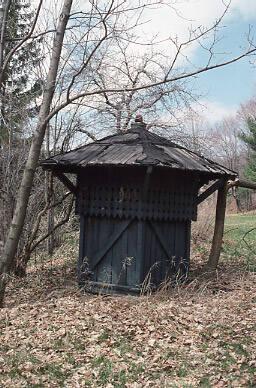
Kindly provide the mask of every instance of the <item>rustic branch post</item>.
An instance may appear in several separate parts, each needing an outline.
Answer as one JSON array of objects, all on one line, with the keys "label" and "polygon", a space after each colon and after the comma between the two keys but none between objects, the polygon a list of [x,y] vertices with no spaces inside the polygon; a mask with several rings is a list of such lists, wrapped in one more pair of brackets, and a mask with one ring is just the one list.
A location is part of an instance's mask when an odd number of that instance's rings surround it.
[{"label": "rustic branch post", "polygon": [[217,200],[214,233],[211,248],[210,255],[208,261],[206,265],[206,270],[214,270],[217,268],[220,256],[221,249],[224,230],[225,214],[226,209],[227,193],[230,188],[238,187],[242,187],[254,190],[256,190],[256,182],[249,181],[242,179],[237,179],[230,182],[225,181],[223,185],[218,189],[218,195]]},{"label": "rustic branch post", "polygon": [[217,203],[216,208],[215,224],[214,231],[210,254],[208,261],[205,267],[210,270],[216,270],[219,260],[222,244],[224,229],[225,216],[226,206],[228,187],[228,182],[224,181],[223,185],[218,189]]}]

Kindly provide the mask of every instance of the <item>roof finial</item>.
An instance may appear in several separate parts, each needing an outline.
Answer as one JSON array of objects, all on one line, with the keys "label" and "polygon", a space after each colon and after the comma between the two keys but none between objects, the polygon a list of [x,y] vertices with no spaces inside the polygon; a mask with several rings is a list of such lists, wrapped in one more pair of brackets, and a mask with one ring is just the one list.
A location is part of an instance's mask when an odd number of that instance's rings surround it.
[{"label": "roof finial", "polygon": [[138,122],[143,123],[143,116],[139,113],[138,113],[135,118],[135,122]]},{"label": "roof finial", "polygon": [[146,124],[143,121],[143,116],[141,114],[137,114],[135,117],[135,119],[133,123],[131,123],[131,131],[138,131],[142,129],[143,130],[147,129],[146,128]]}]

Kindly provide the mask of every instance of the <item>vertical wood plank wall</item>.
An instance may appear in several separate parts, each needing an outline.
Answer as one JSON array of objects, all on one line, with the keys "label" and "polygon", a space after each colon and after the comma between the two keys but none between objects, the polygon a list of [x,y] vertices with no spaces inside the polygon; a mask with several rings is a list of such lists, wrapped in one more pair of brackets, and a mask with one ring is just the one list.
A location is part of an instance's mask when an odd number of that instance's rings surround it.
[{"label": "vertical wood plank wall", "polygon": [[116,285],[126,286],[133,288],[139,287],[150,272],[152,286],[159,286],[167,277],[178,270],[180,263],[188,267],[189,263],[190,230],[191,226],[191,221],[176,222],[155,222],[157,227],[160,232],[165,245],[165,249],[163,249],[158,237],[148,221],[143,221],[133,220],[127,228],[106,252],[101,259],[100,262],[95,264],[94,258],[97,251],[101,251],[104,246],[113,233],[119,230],[123,221],[118,219],[91,217],[86,217],[81,214],[81,221],[80,256],[79,263],[81,264],[84,259],[88,261],[89,269],[91,274],[90,280],[94,282],[105,283]]},{"label": "vertical wood plank wall", "polygon": [[94,283],[107,284],[118,288],[122,287],[130,289],[139,288],[150,273],[150,285],[157,288],[167,277],[177,273],[181,268],[183,272],[188,271],[189,261],[191,220],[196,219],[197,210],[196,199],[199,188],[202,182],[197,174],[189,174],[175,171],[171,173],[166,170],[153,170],[152,174],[147,174],[147,170],[138,168],[134,169],[94,168],[84,171],[78,178],[78,195],[76,208],[81,220],[80,248],[78,270],[80,284],[86,283],[86,279]]}]

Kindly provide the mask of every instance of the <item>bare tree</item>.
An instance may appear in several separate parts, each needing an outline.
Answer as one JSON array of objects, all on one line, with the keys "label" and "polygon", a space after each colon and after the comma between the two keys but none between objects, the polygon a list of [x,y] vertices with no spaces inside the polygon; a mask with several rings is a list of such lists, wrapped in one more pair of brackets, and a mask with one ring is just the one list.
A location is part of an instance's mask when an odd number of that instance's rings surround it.
[{"label": "bare tree", "polygon": [[[167,64],[168,60],[164,55],[152,51],[139,57],[137,54],[132,54],[130,44],[128,43],[123,47],[118,47],[120,52],[117,56],[118,63],[113,61],[111,55],[106,48],[101,64],[95,71],[93,75],[93,84],[103,92],[92,97],[89,101],[83,100],[77,104],[81,107],[82,105],[87,111],[86,118],[90,115],[91,121],[91,126],[100,128],[102,132],[107,132],[110,127],[112,131],[123,132],[127,130],[133,117],[139,112],[142,114],[146,113],[149,128],[165,128],[176,127],[181,123],[182,117],[178,117],[175,113],[179,110],[181,111],[190,107],[191,102],[195,102],[197,97],[195,92],[189,89],[189,81],[177,81],[170,84],[168,83],[140,91],[135,89],[137,85],[156,82],[158,78],[164,78],[166,74],[168,66]],[[122,92],[108,92],[106,88],[112,86],[118,87]],[[90,130],[89,125],[86,130]]]},{"label": "bare tree", "polygon": [[[62,10],[57,25],[53,40],[48,74],[44,84],[44,90],[37,122],[17,198],[15,210],[6,241],[4,251],[0,260],[0,305],[3,300],[6,281],[6,275],[10,270],[13,262],[24,223],[28,203],[34,176],[46,130],[49,121],[72,105],[87,106],[89,101],[99,96],[113,95],[119,93],[142,93],[152,88],[156,91],[161,89],[161,98],[165,96],[165,85],[180,85],[185,80],[200,74],[235,62],[246,56],[253,54],[256,50],[251,41],[247,50],[233,58],[220,62],[216,61],[214,50],[215,39],[205,47],[205,40],[212,34],[216,34],[219,26],[229,6],[227,6],[222,16],[211,26],[207,28],[199,28],[191,30],[189,38],[185,41],[180,43],[175,39],[169,39],[175,50],[173,58],[169,60],[168,66],[164,66],[163,71],[156,73],[154,78],[142,74],[135,85],[103,85],[101,80],[95,80],[95,71],[104,64],[106,48],[111,49],[111,44],[115,48],[122,43],[132,39],[130,32],[139,22],[139,18],[130,17],[131,13],[139,16],[144,10],[146,5],[151,6],[154,2],[138,3],[121,1],[99,2],[91,2],[90,7],[85,10],[71,13],[72,0],[63,0]],[[203,66],[195,68],[193,65],[179,68],[179,60],[183,55],[183,49],[196,41],[208,51],[208,58]],[[35,31],[42,3],[40,0],[33,24],[28,34],[20,39],[12,51],[4,60],[1,70],[2,74],[12,55],[28,40],[38,36]],[[65,55],[61,55],[64,43],[64,33],[69,31],[69,42],[65,46]],[[172,91],[172,86],[166,89]],[[158,97],[153,95],[153,99]]]},{"label": "bare tree", "polygon": [[63,4],[62,12],[60,16],[55,37],[53,44],[52,54],[48,76],[46,82],[46,86],[39,114],[38,122],[35,134],[32,141],[30,150],[17,198],[16,206],[3,254],[2,254],[0,262],[0,272],[2,275],[0,281],[0,305],[2,304],[6,282],[6,278],[5,274],[9,272],[13,262],[24,222],[30,193],[32,188],[33,180],[39,157],[46,128],[45,118],[49,113],[52,100],[54,93],[59,63],[65,31],[69,17],[72,4],[72,0],[65,0]]},{"label": "bare tree", "polygon": [[220,122],[216,124],[214,128],[211,129],[213,139],[216,145],[215,148],[216,155],[221,162],[229,168],[236,171],[241,171],[240,160],[239,161],[240,154],[243,149],[242,144],[239,138],[240,125],[238,119],[235,117],[227,117]]}]

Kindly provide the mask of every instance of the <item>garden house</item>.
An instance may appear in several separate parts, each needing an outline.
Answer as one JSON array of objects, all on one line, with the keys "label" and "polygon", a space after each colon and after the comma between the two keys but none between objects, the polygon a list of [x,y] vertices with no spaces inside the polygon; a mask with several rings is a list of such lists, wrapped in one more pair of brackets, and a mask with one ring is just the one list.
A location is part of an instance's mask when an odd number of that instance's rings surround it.
[{"label": "garden house", "polygon": [[[191,222],[197,219],[197,205],[225,182],[236,177],[236,173],[208,159],[148,130],[139,116],[127,132],[112,135],[85,145],[69,152],[51,157],[41,163],[44,169],[50,170],[76,195],[76,212],[80,217],[80,244],[78,264],[78,282],[93,291],[134,293],[149,287],[155,288],[173,277],[186,276],[189,268]],[[200,193],[199,189],[211,181],[215,182],[205,191]],[[69,179],[68,174],[76,174],[76,185]]]}]

